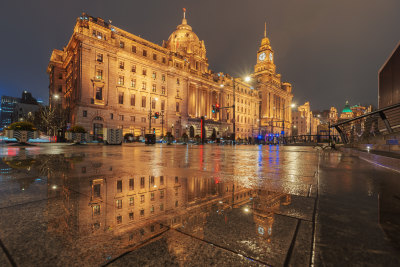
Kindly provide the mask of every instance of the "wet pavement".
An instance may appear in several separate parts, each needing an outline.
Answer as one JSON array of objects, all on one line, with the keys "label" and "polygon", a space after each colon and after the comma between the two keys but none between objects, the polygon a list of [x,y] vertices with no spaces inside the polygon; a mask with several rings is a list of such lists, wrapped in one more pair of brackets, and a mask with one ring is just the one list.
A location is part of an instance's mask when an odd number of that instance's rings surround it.
[{"label": "wet pavement", "polygon": [[400,175],[346,154],[334,151],[322,151],[307,147],[241,146],[236,147],[211,145],[201,146],[166,145],[147,146],[135,144],[119,146],[74,146],[0,147],[0,266],[270,266],[342,266],[355,265],[400,266],[398,241],[400,210]]}]

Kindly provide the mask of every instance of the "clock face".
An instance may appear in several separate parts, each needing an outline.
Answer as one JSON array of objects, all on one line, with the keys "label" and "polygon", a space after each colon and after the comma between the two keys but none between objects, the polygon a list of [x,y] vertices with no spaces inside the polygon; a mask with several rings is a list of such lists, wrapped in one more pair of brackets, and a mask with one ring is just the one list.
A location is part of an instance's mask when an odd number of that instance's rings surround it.
[{"label": "clock face", "polygon": [[262,52],[259,56],[259,60],[261,61],[264,61],[266,57],[266,55],[264,51],[263,54]]},{"label": "clock face", "polygon": [[271,53],[269,53],[269,60],[272,61],[273,59],[273,54]]}]

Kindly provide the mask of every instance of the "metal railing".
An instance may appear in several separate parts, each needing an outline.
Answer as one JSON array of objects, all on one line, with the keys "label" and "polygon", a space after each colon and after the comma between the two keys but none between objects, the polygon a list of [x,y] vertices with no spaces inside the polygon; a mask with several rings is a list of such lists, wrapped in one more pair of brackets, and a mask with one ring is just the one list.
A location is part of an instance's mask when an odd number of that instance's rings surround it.
[{"label": "metal railing", "polygon": [[340,136],[332,134],[331,135],[327,134],[322,135],[322,134],[318,135],[300,135],[284,137],[284,143],[287,144],[294,144],[315,143],[328,143],[330,144],[332,142],[336,143],[340,141]]},{"label": "metal railing", "polygon": [[366,114],[331,125],[331,127],[336,129],[340,135],[341,139],[344,144],[367,143],[373,143],[377,139],[383,136],[398,133],[400,133],[400,103],[398,103]]}]

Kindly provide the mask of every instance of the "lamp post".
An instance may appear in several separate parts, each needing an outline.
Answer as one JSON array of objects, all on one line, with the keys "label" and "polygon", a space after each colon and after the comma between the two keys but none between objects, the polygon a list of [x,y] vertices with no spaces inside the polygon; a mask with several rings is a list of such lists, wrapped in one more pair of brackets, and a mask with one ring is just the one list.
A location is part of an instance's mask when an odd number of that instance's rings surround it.
[{"label": "lamp post", "polygon": [[[150,102],[149,117],[149,134],[151,134],[151,128],[152,112],[152,97],[150,94]],[[156,101],[159,99],[157,98],[153,99]]]},{"label": "lamp post", "polygon": [[236,140],[236,105],[235,107],[236,99],[236,95],[235,80],[236,79],[232,78],[233,82],[233,106],[232,104],[233,110],[233,144],[235,144]]}]

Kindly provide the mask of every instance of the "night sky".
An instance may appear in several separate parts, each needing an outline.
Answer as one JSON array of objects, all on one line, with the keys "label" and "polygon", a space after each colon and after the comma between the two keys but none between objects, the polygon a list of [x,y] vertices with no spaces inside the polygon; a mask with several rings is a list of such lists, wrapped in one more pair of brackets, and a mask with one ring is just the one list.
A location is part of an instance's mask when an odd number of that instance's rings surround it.
[{"label": "night sky", "polygon": [[275,53],[275,61],[278,73],[282,73],[282,79],[293,84],[294,102],[301,104],[309,100],[313,109],[326,109],[333,105],[341,110],[346,100],[353,104],[377,104],[377,73],[400,40],[400,0],[354,0],[348,1],[300,0],[204,0],[200,1],[166,0],[97,1],[80,0],[60,1],[54,0],[22,1],[16,0],[10,1],[2,0],[0,7],[0,16],[2,20],[0,50],[0,95],[20,96],[23,90],[31,91],[33,96],[48,101],[48,79],[46,68],[53,48],[62,49],[67,43],[72,33],[76,19],[83,11],[92,16],[112,20],[113,25],[160,45],[175,29],[182,19],[182,8],[186,6],[188,23],[201,40],[205,41],[210,68],[216,72],[225,72],[237,76],[244,76],[252,71],[256,61],[256,55],[264,30],[264,21],[267,21],[267,33]]}]

